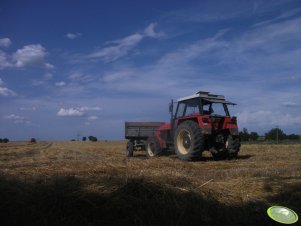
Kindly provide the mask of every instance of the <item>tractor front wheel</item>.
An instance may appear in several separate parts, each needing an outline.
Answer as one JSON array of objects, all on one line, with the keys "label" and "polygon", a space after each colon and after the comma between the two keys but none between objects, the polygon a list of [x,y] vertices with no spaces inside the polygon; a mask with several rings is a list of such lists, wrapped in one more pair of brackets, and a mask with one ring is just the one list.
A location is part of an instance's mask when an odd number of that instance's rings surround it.
[{"label": "tractor front wheel", "polygon": [[240,141],[238,136],[236,136],[228,135],[227,140],[226,138],[225,144],[221,147],[217,145],[216,144],[215,152],[212,152],[213,157],[215,160],[219,160],[236,157],[240,149]]},{"label": "tractor front wheel", "polygon": [[231,158],[232,157],[236,157],[238,153],[240,150],[240,145],[241,147],[239,136],[237,136],[229,135],[227,141],[227,147],[226,147],[228,152],[228,156]]},{"label": "tractor front wheel", "polygon": [[147,157],[152,158],[158,156],[162,151],[162,150],[158,141],[155,137],[149,137],[146,143],[146,153]]},{"label": "tractor front wheel", "polygon": [[181,124],[178,127],[175,132],[174,141],[175,147],[175,151],[178,157],[182,160],[188,161],[200,159],[201,157],[201,153],[203,152],[204,148],[204,135],[203,135],[201,130],[196,122],[192,121],[186,121]]}]

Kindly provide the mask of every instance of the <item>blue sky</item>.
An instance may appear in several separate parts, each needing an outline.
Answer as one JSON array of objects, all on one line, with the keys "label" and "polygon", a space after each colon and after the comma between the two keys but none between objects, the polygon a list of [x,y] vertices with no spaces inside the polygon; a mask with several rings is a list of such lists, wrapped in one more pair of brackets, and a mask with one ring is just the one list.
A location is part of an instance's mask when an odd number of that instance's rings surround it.
[{"label": "blue sky", "polygon": [[238,105],[231,109],[232,114],[237,116],[240,127],[263,134],[277,125],[287,133],[301,133],[301,4],[300,0],[210,1],[71,1],[25,1],[1,0],[0,8],[0,137],[7,137],[14,140],[34,138],[60,140],[92,135],[102,139],[122,139],[124,135],[124,121],[169,121],[168,103],[171,98],[175,99],[192,94],[200,90],[223,94]]}]

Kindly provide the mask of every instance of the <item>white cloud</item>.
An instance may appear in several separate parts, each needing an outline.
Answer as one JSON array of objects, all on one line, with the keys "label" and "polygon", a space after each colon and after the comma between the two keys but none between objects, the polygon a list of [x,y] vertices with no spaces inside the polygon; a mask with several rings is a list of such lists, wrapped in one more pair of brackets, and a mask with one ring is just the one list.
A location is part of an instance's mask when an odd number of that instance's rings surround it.
[{"label": "white cloud", "polygon": [[87,58],[92,59],[100,59],[106,62],[111,62],[116,60],[124,56],[125,56],[146,37],[155,38],[159,38],[164,36],[165,35],[161,32],[155,32],[154,28],[155,28],[156,24],[152,23],[146,28],[145,29],[143,33],[135,33],[124,38],[119,40],[107,42],[110,46],[102,48],[88,55]]},{"label": "white cloud", "polygon": [[66,85],[67,84],[63,81],[59,82],[57,82],[56,81],[55,86],[61,87]]},{"label": "white cloud", "polygon": [[74,73],[73,73],[68,77],[71,81],[76,82],[90,82],[94,80],[94,77],[90,75],[86,75],[80,72],[76,72]]},{"label": "white cloud", "polygon": [[[55,67],[54,66],[46,61],[46,58],[47,54],[46,50],[42,45],[38,44],[30,44],[32,45],[27,45],[22,48],[17,50],[15,53],[9,54],[5,53],[4,51],[0,50],[0,69],[11,68],[21,68],[29,66],[37,66],[42,67],[48,69],[52,69]],[[8,45],[9,41],[2,40],[2,45]]]},{"label": "white cloud", "polygon": [[285,101],[287,102],[283,102],[282,105],[286,107],[299,107],[299,106],[296,102],[290,101]]},{"label": "white cloud", "polygon": [[5,87],[0,87],[0,94],[4,96],[16,96],[17,94],[13,91]]},{"label": "white cloud", "polygon": [[281,15],[269,20],[263,21],[260,22],[253,25],[252,27],[265,26],[271,24],[280,20],[289,18],[290,17],[294,16],[299,13],[301,12],[301,7],[297,8],[295,8],[289,11],[282,13]]},{"label": "white cloud", "polygon": [[54,66],[46,62],[45,59],[47,54],[46,50],[42,45],[38,44],[33,44],[31,45],[27,45],[22,48],[17,50],[13,55],[12,57],[16,67],[20,67],[18,68],[29,66],[39,66],[44,67],[48,69],[53,68]]},{"label": "white cloud", "polygon": [[54,67],[55,66],[49,63],[45,63],[44,66],[46,69],[53,69]]},{"label": "white cloud", "polygon": [[15,96],[17,95],[14,91],[9,89],[3,86],[5,85],[2,79],[0,77],[0,95],[5,96]]},{"label": "white cloud", "polygon": [[89,121],[93,121],[98,119],[98,117],[96,116],[89,116],[88,119]]},{"label": "white cloud", "polygon": [[23,120],[26,119],[22,116],[17,115],[13,114],[11,114],[3,117],[6,119],[13,120]]},{"label": "white cloud", "polygon": [[252,125],[252,127],[267,127],[280,126],[285,127],[292,126],[301,125],[301,116],[294,116],[290,114],[286,113],[276,112],[268,110],[260,110],[256,111],[244,111],[237,114],[238,119],[241,124],[245,126],[250,125]]},{"label": "white cloud", "polygon": [[119,71],[105,74],[102,79],[105,82],[111,82],[120,80],[125,78],[129,78],[131,76],[132,72],[127,70],[128,71]]},{"label": "white cloud", "polygon": [[133,48],[143,39],[143,35],[137,33],[132,35],[131,35],[120,40],[111,42],[110,43],[115,45],[103,48],[94,52],[89,55],[88,54],[88,58],[94,59],[97,58],[104,60],[105,62],[109,62],[114,61],[128,54],[129,51]]},{"label": "white cloud", "polygon": [[40,86],[45,84],[46,82],[42,80],[33,80],[32,83],[33,86]]},{"label": "white cloud", "polygon": [[8,57],[6,53],[0,50],[0,69],[2,69],[12,66],[10,62],[8,61]]},{"label": "white cloud", "polygon": [[22,111],[35,111],[38,109],[34,106],[32,107],[20,107],[19,109]]},{"label": "white cloud", "polygon": [[82,107],[77,108],[81,111],[100,111],[103,109],[100,107],[89,107],[86,106]]},{"label": "white cloud", "polygon": [[7,115],[2,118],[12,121],[13,121],[14,124],[20,124],[31,125],[31,121],[27,120],[25,117],[13,114],[9,114],[11,115]]},{"label": "white cloud", "polygon": [[[103,109],[99,107],[90,107],[84,106],[82,107],[68,108],[61,108],[57,114],[59,116],[84,116],[86,113],[86,111],[100,111]],[[91,117],[98,117],[96,116],[91,116],[87,118],[89,119]]]},{"label": "white cloud", "polygon": [[57,115],[60,116],[74,116],[79,117],[84,115],[84,112],[81,111],[77,109],[73,108],[65,109],[66,108],[62,108],[58,111]]},{"label": "white cloud", "polygon": [[53,74],[49,73],[47,73],[40,79],[36,79],[32,81],[32,83],[34,86],[38,86],[43,85],[47,83],[49,83],[47,82],[53,78]]},{"label": "white cloud", "polygon": [[162,32],[157,32],[156,33],[155,28],[157,25],[156,23],[151,23],[146,29],[145,27],[144,34],[146,37],[157,38],[161,38],[165,36],[166,35]]},{"label": "white cloud", "polygon": [[78,38],[82,36],[82,34],[80,33],[68,33],[64,36],[67,38],[72,40]]},{"label": "white cloud", "polygon": [[301,23],[301,18],[297,18],[295,19],[287,20],[277,23],[269,24],[266,26],[262,26],[254,28],[247,32],[238,40],[234,44],[238,46],[236,46],[238,51],[243,52],[251,51],[253,52],[255,48],[262,51],[263,50],[269,53],[274,53],[282,49],[280,48],[286,47],[285,42],[298,41],[301,33],[300,27]]},{"label": "white cloud", "polygon": [[12,43],[10,39],[8,38],[0,38],[0,47],[9,47]]}]

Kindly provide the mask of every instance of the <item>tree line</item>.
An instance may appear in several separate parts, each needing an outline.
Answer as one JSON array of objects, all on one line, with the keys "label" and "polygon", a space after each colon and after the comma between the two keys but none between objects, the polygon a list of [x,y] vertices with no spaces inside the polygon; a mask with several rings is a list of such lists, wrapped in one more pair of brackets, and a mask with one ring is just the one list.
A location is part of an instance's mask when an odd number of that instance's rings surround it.
[{"label": "tree line", "polygon": [[2,138],[4,139],[0,138],[0,143],[8,143],[9,141],[9,139],[7,138]]},{"label": "tree line", "polygon": [[[87,136],[89,137],[83,136],[81,140],[84,141],[87,141],[88,140],[93,142],[97,142],[98,141],[97,137],[93,136]],[[71,141],[78,141],[81,139],[78,138],[76,139],[71,139]]]},{"label": "tree line", "polygon": [[[278,141],[285,140],[300,140],[300,136],[295,134],[285,134],[284,131],[279,128],[274,128],[265,133],[264,138],[266,140],[275,140],[273,141],[280,140]],[[257,132],[250,132],[250,134],[246,128],[243,128],[243,129],[239,134],[241,141],[256,141],[260,137]]]},{"label": "tree line", "polygon": [[[90,141],[97,142],[98,138],[97,140],[97,137],[93,136],[89,136],[88,139]],[[86,141],[87,139],[88,138],[84,136],[82,139],[82,141]]]}]

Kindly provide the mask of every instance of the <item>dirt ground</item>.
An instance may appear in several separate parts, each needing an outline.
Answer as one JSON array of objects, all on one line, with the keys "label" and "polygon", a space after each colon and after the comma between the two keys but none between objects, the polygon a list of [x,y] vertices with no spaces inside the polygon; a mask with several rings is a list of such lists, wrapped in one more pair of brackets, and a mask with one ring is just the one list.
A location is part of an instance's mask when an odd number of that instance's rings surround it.
[{"label": "dirt ground", "polygon": [[6,144],[0,144],[0,212],[3,217],[1,225],[279,225],[267,217],[266,212],[267,208],[273,205],[284,205],[294,210],[301,216],[301,144],[279,145],[242,145],[238,158],[230,160],[214,161],[209,154],[204,153],[203,160],[195,162],[186,162],[179,160],[173,153],[148,160],[143,152],[135,152],[133,158],[125,158],[125,151],[126,143],[121,141],[81,142],[41,142],[34,144],[23,142],[13,142]]}]

